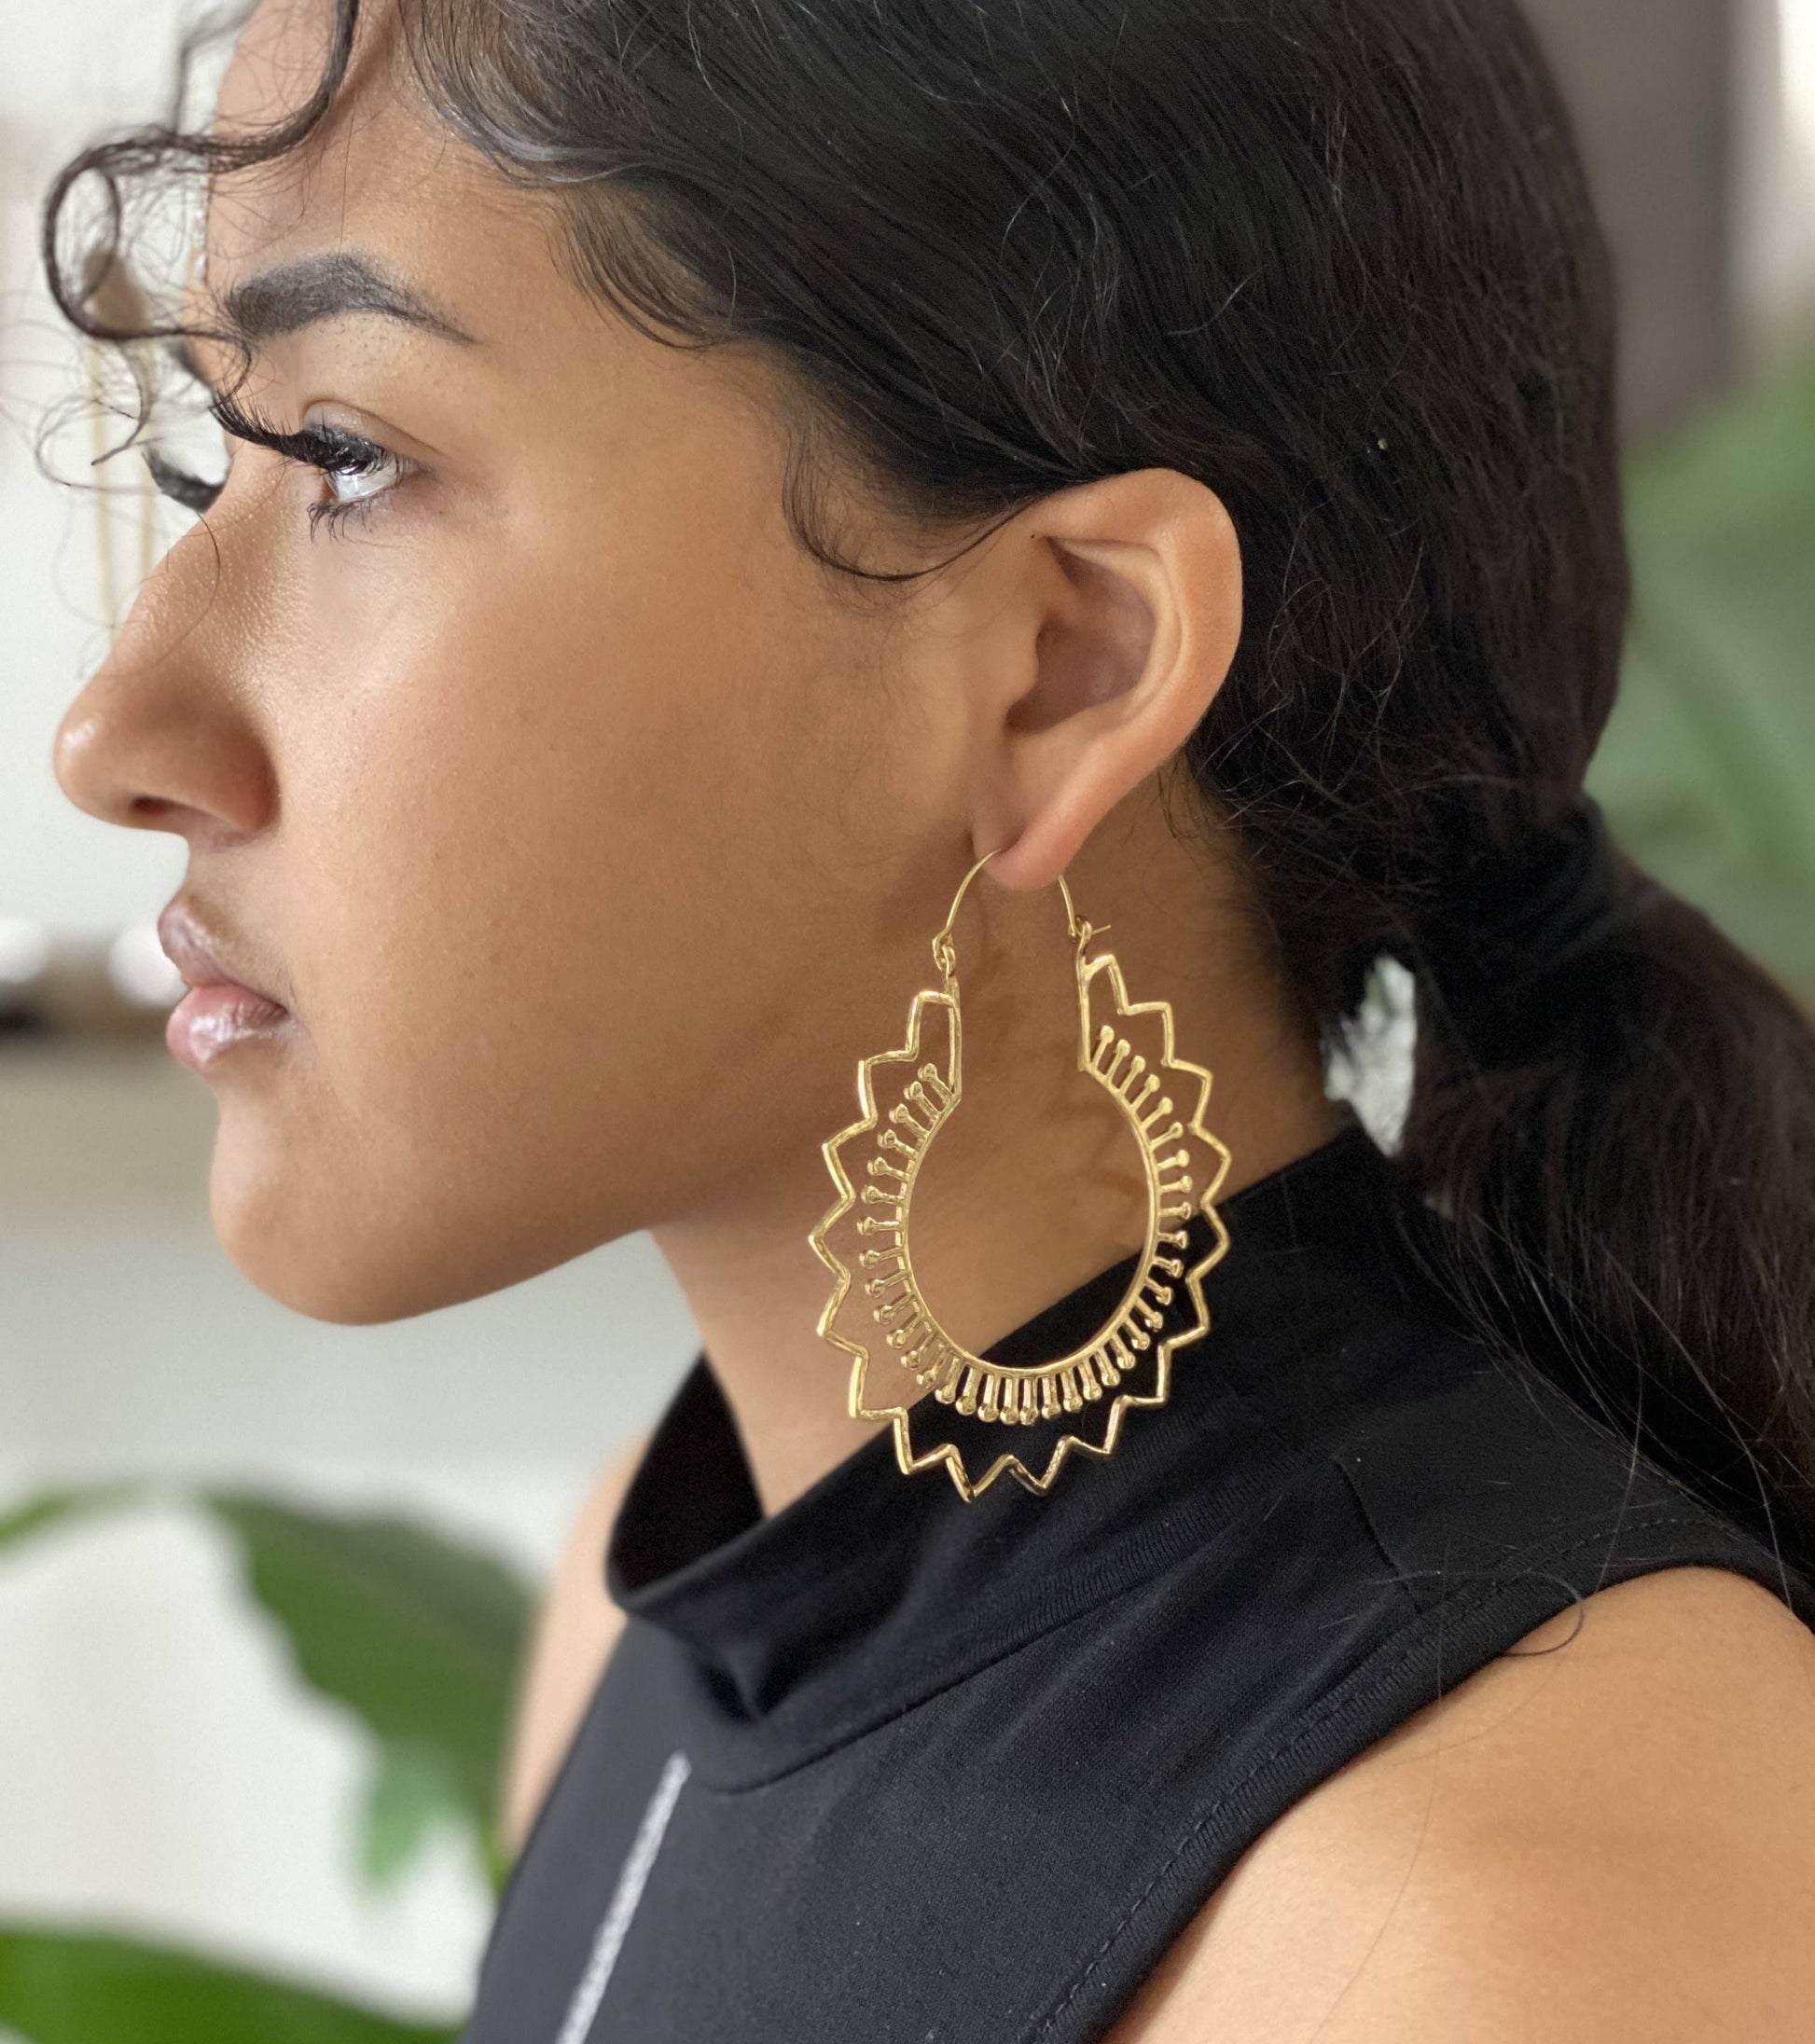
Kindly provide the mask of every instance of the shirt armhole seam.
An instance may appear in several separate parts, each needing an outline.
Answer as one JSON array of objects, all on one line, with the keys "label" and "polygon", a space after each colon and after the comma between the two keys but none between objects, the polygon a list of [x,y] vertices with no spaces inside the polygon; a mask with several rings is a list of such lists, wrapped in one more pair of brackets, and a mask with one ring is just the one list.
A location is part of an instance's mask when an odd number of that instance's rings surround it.
[{"label": "shirt armhole seam", "polygon": [[[1251,1784],[1331,1723],[1340,1724],[1358,1712],[1365,1699],[1393,1678],[1424,1647],[1423,1633],[1458,1606],[1485,1612],[1499,1602],[1514,1600],[1538,1568],[1561,1564],[1602,1539],[1615,1538],[1622,1531],[1683,1526],[1705,1532],[1719,1530],[1705,1513],[1667,1504],[1640,1513],[1619,1512],[1606,1515],[1589,1533],[1576,1533],[1563,1544],[1535,1543],[1507,1555],[1504,1574],[1485,1584],[1478,1579],[1463,1582],[1427,1609],[1413,1604],[1412,1615],[1379,1646],[1332,1697],[1301,1717],[1180,1833],[1165,1859],[1075,1974],[1062,1996],[1033,2027],[1020,2032],[1021,2044],[1042,2044],[1053,2037],[1066,2010],[1095,1977],[1111,1951],[1195,1844]],[[1400,1650],[1382,1667],[1379,1664],[1393,1648]],[[1669,1559],[1659,1568],[1689,1565]],[[1582,1593],[1574,1592],[1571,1601],[1583,1602]]]}]

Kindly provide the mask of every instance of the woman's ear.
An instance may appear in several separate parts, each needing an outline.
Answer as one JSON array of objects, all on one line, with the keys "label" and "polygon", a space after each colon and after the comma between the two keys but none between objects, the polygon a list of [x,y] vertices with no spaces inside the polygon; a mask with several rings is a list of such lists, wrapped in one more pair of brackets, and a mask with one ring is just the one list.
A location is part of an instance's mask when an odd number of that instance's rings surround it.
[{"label": "woman's ear", "polygon": [[988,871],[1003,886],[1030,891],[1052,884],[1104,816],[1180,748],[1206,712],[1232,666],[1241,624],[1241,564],[1238,539],[1224,503],[1210,488],[1175,470],[1151,469],[1117,475],[1053,493],[1002,528],[966,599],[977,606],[968,682],[978,729],[970,811],[976,854],[996,848]]}]

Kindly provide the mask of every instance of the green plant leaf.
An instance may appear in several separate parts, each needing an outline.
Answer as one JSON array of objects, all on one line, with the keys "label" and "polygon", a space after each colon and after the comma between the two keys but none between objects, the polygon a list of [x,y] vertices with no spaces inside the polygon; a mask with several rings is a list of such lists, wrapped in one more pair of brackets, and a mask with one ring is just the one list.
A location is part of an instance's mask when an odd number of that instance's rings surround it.
[{"label": "green plant leaf", "polygon": [[96,1514],[143,1501],[145,1494],[138,1486],[122,1483],[64,1487],[36,1493],[0,1514],[0,1547],[34,1538],[71,1519]]},{"label": "green plant leaf", "polygon": [[454,1817],[464,1827],[468,1815],[462,1793],[443,1757],[436,1750],[397,1741],[381,1748],[379,1762],[368,1784],[361,1821],[358,1846],[359,1871],[369,1888],[391,1888],[437,1829]]},{"label": "green plant leaf", "polygon": [[1589,778],[1625,843],[1650,868],[1793,984],[1815,991],[1815,363],[1715,409],[1686,434],[1634,461],[1628,472],[1628,518],[1635,565],[1635,617],[1619,701]]},{"label": "green plant leaf", "polygon": [[194,1493],[172,1486],[119,1482],[45,1490],[0,1514],[0,1547],[27,1540],[78,1517],[175,1498],[208,1509],[242,1548],[250,1591],[281,1629],[300,1676],[315,1692],[357,1714],[379,1742],[380,1752],[362,1816],[357,1859],[367,1878],[380,1885],[395,1881],[440,1822],[452,1821],[470,1833],[488,1878],[497,1886],[506,1862],[492,1833],[500,1763],[533,1598],[530,1587],[494,1554],[393,1515],[347,1515],[247,1493]]},{"label": "green plant leaf", "polygon": [[531,1589],[496,1556],[395,1516],[334,1515],[247,1493],[210,1493],[203,1500],[242,1540],[252,1593],[282,1628],[304,1682],[357,1715],[384,1746],[392,1780],[374,1787],[377,1821],[389,1829],[385,1842],[367,1844],[367,1861],[384,1864],[405,1840],[420,1841],[435,1797],[469,1824],[481,1843],[489,1838],[497,1804],[498,1775],[532,1605]]},{"label": "green plant leaf", "polygon": [[153,1944],[94,1933],[0,1927],[0,2024],[34,2044],[450,2044],[454,2032],[393,2019],[315,1991]]}]

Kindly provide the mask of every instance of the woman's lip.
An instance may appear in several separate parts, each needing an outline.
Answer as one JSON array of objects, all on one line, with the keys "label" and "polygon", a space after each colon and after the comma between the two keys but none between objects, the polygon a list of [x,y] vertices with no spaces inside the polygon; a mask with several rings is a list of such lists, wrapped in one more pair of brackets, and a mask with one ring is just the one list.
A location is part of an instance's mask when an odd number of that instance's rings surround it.
[{"label": "woman's lip", "polygon": [[288,1011],[252,989],[235,983],[215,981],[193,987],[172,1012],[165,1029],[166,1046],[178,1061],[201,1072],[233,1047],[255,1041],[270,1041],[292,1020]]},{"label": "woman's lip", "polygon": [[164,950],[190,990],[171,1013],[166,1028],[166,1044],[178,1061],[202,1071],[229,1050],[241,1043],[273,1038],[293,1019],[288,1010],[262,990],[234,976],[223,960],[220,945],[188,904],[179,899],[171,903],[159,918],[159,934]]},{"label": "woman's lip", "polygon": [[216,984],[239,985],[271,999],[234,969],[236,963],[226,947],[185,900],[173,901],[159,917],[158,929],[161,946],[182,978],[192,987]]}]

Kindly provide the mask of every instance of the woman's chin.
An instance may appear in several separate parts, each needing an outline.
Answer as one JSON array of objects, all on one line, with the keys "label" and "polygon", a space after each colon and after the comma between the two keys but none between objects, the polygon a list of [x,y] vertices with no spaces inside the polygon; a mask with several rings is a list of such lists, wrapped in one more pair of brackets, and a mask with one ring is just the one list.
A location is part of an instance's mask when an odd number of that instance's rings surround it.
[{"label": "woman's chin", "polygon": [[471,1286],[455,1283],[442,1258],[424,1259],[419,1248],[372,1217],[372,1200],[351,1188],[312,1182],[295,1158],[255,1165],[237,1152],[223,1130],[210,1179],[210,1211],[215,1234],[230,1261],[252,1284],[278,1303],[314,1320],[345,1325],[368,1325],[411,1318],[471,1295]]},{"label": "woman's chin", "polygon": [[229,1258],[246,1279],[279,1305],[314,1320],[349,1326],[372,1325],[409,1318],[450,1302],[420,1288],[400,1288],[395,1264],[374,1266],[369,1245],[360,1248],[348,1244],[344,1254],[322,1253],[299,1254],[294,1239],[273,1238],[264,1226],[248,1226],[240,1215],[215,1211],[215,1232]]},{"label": "woman's chin", "polygon": [[377,1195],[369,1185],[312,1181],[295,1160],[246,1171],[225,1140],[217,1147],[210,1184],[211,1219],[221,1246],[242,1276],[274,1301],[312,1319],[343,1325],[371,1325],[401,1320],[462,1304],[538,1275],[557,1259],[545,1254],[513,1258],[505,1230],[465,1226],[466,1216],[436,1217],[427,1195]]}]

